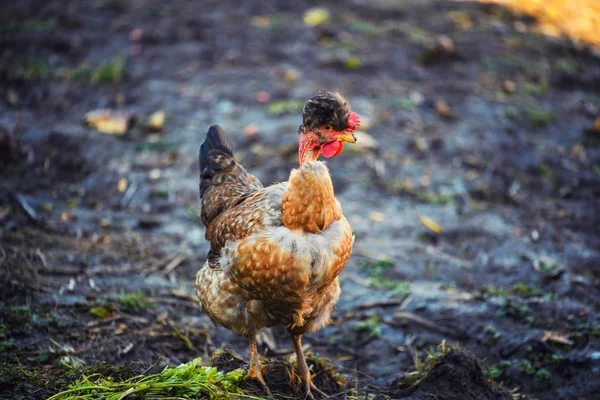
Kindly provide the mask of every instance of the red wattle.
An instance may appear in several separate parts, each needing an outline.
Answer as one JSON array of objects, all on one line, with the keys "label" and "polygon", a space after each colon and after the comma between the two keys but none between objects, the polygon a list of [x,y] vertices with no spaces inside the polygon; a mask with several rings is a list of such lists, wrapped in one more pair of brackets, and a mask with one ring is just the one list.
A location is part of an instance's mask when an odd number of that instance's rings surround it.
[{"label": "red wattle", "polygon": [[334,157],[340,154],[343,149],[343,143],[337,140],[323,145],[321,148],[322,153],[324,157],[329,158]]}]

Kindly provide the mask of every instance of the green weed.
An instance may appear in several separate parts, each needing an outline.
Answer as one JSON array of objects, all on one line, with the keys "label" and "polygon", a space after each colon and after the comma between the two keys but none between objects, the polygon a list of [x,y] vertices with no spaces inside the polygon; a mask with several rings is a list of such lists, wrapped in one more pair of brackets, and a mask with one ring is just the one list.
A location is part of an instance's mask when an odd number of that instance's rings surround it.
[{"label": "green weed", "polygon": [[361,321],[356,324],[356,329],[359,331],[364,331],[368,333],[369,337],[374,338],[379,338],[381,335],[381,326],[379,317],[375,316],[371,316],[370,318],[364,321]]},{"label": "green weed", "polygon": [[302,110],[305,104],[300,100],[281,100],[279,101],[274,101],[268,104],[265,110],[268,116],[279,116],[283,114],[296,112]]},{"label": "green weed", "polygon": [[115,380],[110,377],[98,373],[89,375],[84,375],[73,383],[70,388],[51,397],[47,400],[80,400],[95,399],[118,400],[128,396],[143,398],[192,398],[229,399],[237,398],[260,399],[256,397],[244,395],[240,387],[244,377],[244,371],[239,369],[226,373],[221,372],[213,367],[201,366],[202,359],[198,358],[176,367],[166,367],[161,373],[149,375],[138,375],[122,381]]},{"label": "green weed", "polygon": [[147,300],[142,292],[138,291],[138,292],[130,294],[121,294],[118,299],[119,308],[125,312],[136,314],[140,313],[144,311],[149,307],[153,305]]},{"label": "green weed", "polygon": [[527,110],[527,116],[530,122],[535,129],[540,129],[545,127],[556,120],[555,116],[553,112],[545,110],[536,106],[530,106]]}]

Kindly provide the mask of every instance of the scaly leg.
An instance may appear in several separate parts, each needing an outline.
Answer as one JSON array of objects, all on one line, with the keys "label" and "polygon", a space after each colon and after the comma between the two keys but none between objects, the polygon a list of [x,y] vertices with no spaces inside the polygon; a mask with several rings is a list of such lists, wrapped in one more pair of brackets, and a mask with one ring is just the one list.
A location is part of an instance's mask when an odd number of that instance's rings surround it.
[{"label": "scaly leg", "polygon": [[307,399],[315,400],[311,390],[313,390],[323,397],[327,397],[327,395],[314,386],[306,360],[302,349],[302,345],[301,341],[302,335],[300,334],[291,334],[293,339],[295,349],[297,358],[298,373],[301,379],[302,388],[304,392]]},{"label": "scaly leg", "polygon": [[261,372],[261,366],[258,354],[257,344],[256,340],[256,336],[252,334],[248,336],[249,343],[250,349],[250,355],[248,371],[245,378],[253,378],[258,380],[265,391],[267,395],[271,395],[270,391],[266,384]]}]

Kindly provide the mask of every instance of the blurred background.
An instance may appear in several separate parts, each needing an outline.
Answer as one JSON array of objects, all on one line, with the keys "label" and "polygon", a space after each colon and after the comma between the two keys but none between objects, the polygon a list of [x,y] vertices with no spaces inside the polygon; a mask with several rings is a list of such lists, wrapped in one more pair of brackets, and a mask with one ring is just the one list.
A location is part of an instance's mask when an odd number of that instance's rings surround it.
[{"label": "blurred background", "polygon": [[[341,277],[343,293],[331,326],[304,339],[313,352],[326,356],[363,386],[405,387],[421,377],[428,352],[443,342],[464,347],[485,361],[488,377],[535,399],[587,399],[599,392],[600,220],[600,7],[596,1],[523,0],[471,1],[411,0],[289,1],[19,0],[0,5],[0,282],[0,357],[3,362],[45,368],[136,361],[172,366],[202,355],[207,361],[216,347],[225,346],[247,357],[246,339],[214,326],[195,302],[193,281],[209,250],[199,218],[197,152],[209,125],[217,123],[232,136],[238,160],[265,184],[286,180],[297,163],[297,135],[303,103],[320,90],[340,91],[364,120],[356,144],[328,162],[337,195],[356,234],[354,254]],[[270,358],[292,348],[284,331],[275,330],[262,346]]]}]

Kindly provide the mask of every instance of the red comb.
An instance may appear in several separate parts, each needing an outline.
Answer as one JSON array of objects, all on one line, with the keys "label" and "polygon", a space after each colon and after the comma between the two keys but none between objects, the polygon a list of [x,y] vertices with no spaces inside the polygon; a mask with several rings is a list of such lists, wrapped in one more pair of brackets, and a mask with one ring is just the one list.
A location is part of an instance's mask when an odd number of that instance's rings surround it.
[{"label": "red comb", "polygon": [[356,129],[361,124],[360,117],[357,113],[353,112],[349,114],[347,126],[345,130],[347,132],[354,132]]}]

